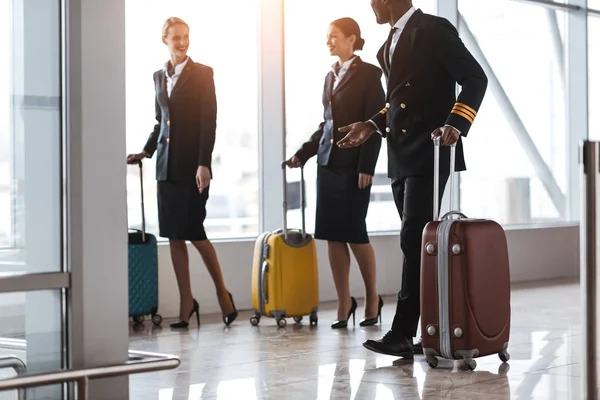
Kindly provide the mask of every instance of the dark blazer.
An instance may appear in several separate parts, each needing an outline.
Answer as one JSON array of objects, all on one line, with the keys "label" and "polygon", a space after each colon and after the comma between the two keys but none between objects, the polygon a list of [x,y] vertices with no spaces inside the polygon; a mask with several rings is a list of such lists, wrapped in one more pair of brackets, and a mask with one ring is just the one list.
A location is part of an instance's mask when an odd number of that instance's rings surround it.
[{"label": "dark blazer", "polygon": [[198,166],[205,166],[211,169],[211,162],[215,139],[217,107],[212,68],[202,64],[193,62],[190,57],[174,87],[170,97],[167,96],[165,71],[162,69],[154,73],[156,118],[157,122],[145,145],[144,150],[151,156],[157,151],[156,170],[156,180],[182,181],[195,179]]},{"label": "dark blazer", "polygon": [[303,164],[317,153],[317,163],[323,166],[346,167],[355,167],[358,172],[373,175],[381,146],[381,136],[373,135],[362,146],[343,149],[333,144],[346,135],[338,132],[338,128],[352,123],[358,120],[366,120],[385,105],[385,95],[381,82],[382,70],[373,65],[363,62],[358,55],[333,91],[334,75],[332,70],[326,75],[322,99],[324,108],[324,121],[320,123],[318,128],[296,154]]},{"label": "dark blazer", "polygon": [[[456,128],[466,137],[484,97],[487,86],[487,77],[479,64],[465,47],[453,25],[446,19],[424,13],[419,9],[414,12],[403,30],[393,55],[391,72],[383,55],[388,52],[388,41],[379,49],[378,58],[386,76],[388,87],[385,107],[371,119],[378,127],[381,134],[387,138],[388,152],[388,170],[390,179],[433,173],[433,143],[430,136],[434,130],[447,124]],[[466,170],[461,137],[456,145],[456,171]],[[449,147],[442,147],[440,151],[440,165],[445,171],[449,170]],[[456,99],[456,82],[460,85],[462,90]]]}]

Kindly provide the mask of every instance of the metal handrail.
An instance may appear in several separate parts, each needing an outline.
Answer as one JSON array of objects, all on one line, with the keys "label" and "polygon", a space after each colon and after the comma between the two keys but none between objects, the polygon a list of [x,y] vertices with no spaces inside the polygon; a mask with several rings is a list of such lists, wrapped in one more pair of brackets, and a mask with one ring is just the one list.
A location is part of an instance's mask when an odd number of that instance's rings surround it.
[{"label": "metal handrail", "polygon": [[26,370],[26,365],[23,360],[18,357],[14,356],[9,356],[0,358],[0,369],[11,368],[19,375],[23,374]]},{"label": "metal handrail", "polygon": [[[8,356],[0,358],[0,369],[8,368],[12,368],[18,376],[23,375],[26,371],[26,365],[24,361],[20,358],[16,356]],[[26,395],[25,390],[19,388],[18,393],[18,400],[26,400]]]},{"label": "metal handrail", "polygon": [[4,380],[0,380],[0,391],[30,388],[70,382],[76,382],[77,386],[77,400],[88,400],[88,384],[89,380],[107,378],[161,370],[174,369],[180,365],[180,360],[176,356],[129,350],[129,360],[122,364],[53,372],[29,375]]}]

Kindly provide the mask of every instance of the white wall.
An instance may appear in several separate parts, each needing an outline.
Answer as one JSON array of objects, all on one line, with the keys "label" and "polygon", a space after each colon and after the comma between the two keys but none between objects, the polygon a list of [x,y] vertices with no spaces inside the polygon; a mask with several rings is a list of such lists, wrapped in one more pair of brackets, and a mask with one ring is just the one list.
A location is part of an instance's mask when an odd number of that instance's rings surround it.
[{"label": "white wall", "polygon": [[[507,229],[507,238],[509,247],[511,267],[512,282],[535,281],[579,276],[579,226],[565,226],[548,228]],[[251,309],[251,287],[250,283],[254,246],[254,241],[240,241],[236,242],[214,242],[221,262],[225,281],[233,295],[238,310]],[[402,256],[399,247],[399,234],[371,236],[377,257],[378,287],[381,295],[395,295],[400,288]],[[165,318],[178,316],[179,299],[176,282],[167,245],[159,245],[160,297],[159,312]],[[189,246],[192,281],[194,295],[200,304],[201,313],[220,312],[214,288],[198,254],[193,247]],[[327,259],[325,242],[317,241],[321,301],[335,300],[336,296]],[[354,263],[351,268],[351,293],[358,298],[363,296],[363,288],[358,268]]]}]

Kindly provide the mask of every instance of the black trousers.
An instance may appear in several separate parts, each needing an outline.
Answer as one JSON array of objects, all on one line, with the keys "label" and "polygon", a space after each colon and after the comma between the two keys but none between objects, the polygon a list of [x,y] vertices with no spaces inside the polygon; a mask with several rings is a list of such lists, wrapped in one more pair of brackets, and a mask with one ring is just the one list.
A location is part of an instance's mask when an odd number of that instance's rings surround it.
[{"label": "black trousers", "polygon": [[[417,328],[420,315],[420,269],[422,233],[426,224],[433,219],[433,199],[434,191],[433,184],[434,180],[432,175],[404,177],[393,181],[392,190],[394,198],[402,223],[400,238],[401,248],[404,256],[401,289],[398,295],[396,312],[392,326],[392,333],[399,338],[411,338],[417,336]],[[440,176],[440,186],[438,204],[441,205],[441,199],[449,176],[448,172],[441,171]]]}]

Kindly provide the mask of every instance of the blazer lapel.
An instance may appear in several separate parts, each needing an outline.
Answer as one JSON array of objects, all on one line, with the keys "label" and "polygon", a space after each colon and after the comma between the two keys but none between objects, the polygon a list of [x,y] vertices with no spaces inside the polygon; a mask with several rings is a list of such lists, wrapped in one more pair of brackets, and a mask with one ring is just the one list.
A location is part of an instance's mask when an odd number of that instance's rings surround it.
[{"label": "blazer lapel", "polygon": [[388,87],[390,87],[398,78],[402,76],[406,68],[411,65],[412,56],[411,58],[418,32],[418,24],[423,13],[419,8],[414,13],[403,30],[394,51],[392,58],[392,65],[388,82]]},{"label": "blazer lapel", "polygon": [[332,95],[333,86],[334,80],[334,72],[332,71],[327,74],[326,79],[326,88],[325,93],[327,97],[326,100],[329,101]]},{"label": "blazer lapel", "polygon": [[383,72],[386,77],[386,80],[389,76],[389,69],[387,64],[384,60],[384,53],[387,41],[380,48],[377,54],[377,59]]},{"label": "blazer lapel", "polygon": [[341,80],[333,91],[332,94],[334,95],[344,86],[349,82],[356,73],[359,65],[362,61],[357,55],[348,69],[345,73]]},{"label": "blazer lapel", "polygon": [[157,99],[159,103],[160,104],[168,107],[168,98],[166,86],[166,80],[165,71],[161,69],[157,75],[158,82],[156,83],[158,84]]},{"label": "blazer lapel", "polygon": [[184,87],[186,82],[192,74],[192,72],[193,62],[191,58],[188,58],[188,60],[179,77],[175,85],[172,90],[171,94],[171,98],[183,87]]}]

